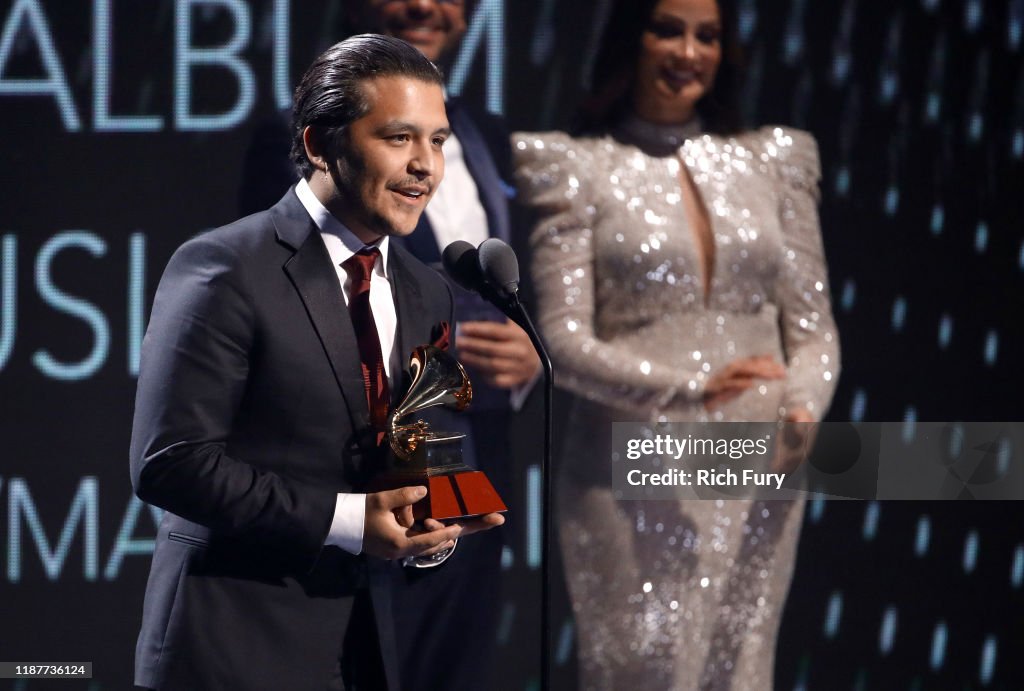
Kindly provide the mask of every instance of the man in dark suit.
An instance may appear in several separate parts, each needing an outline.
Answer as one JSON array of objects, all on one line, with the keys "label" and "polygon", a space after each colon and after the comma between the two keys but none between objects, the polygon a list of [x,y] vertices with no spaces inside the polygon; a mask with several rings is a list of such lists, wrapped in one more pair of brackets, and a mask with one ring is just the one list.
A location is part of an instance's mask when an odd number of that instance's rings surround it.
[{"label": "man in dark suit", "polygon": [[[398,651],[401,660],[403,689],[410,691],[476,691],[485,682],[496,639],[502,547],[509,531],[496,531],[459,546],[460,559],[429,575],[412,568],[396,572],[394,593]],[[457,357],[466,367],[474,385],[474,401],[468,412],[457,415],[438,410],[433,419],[438,428],[466,434],[465,460],[486,472],[504,496],[514,495],[510,434],[512,424],[528,427],[531,413],[540,427],[539,411],[522,408],[540,371],[540,362],[524,331],[477,297],[453,286],[459,319]],[[456,97],[445,101],[452,134],[445,146],[446,182],[420,219],[415,232],[396,240],[425,264],[439,267],[443,248],[457,239],[477,244],[492,236],[513,243],[508,196],[511,190],[511,156],[508,133],[500,117],[472,109]],[[466,0],[361,0],[346,4],[348,29],[355,32],[371,31],[404,39],[436,64],[449,65],[466,30]],[[285,158],[287,136],[279,119],[260,126],[247,153],[241,192],[242,210],[258,208],[269,198],[287,187],[294,175]],[[445,659],[444,650],[465,650],[464,661],[455,666]],[[442,594],[449,589],[471,595],[453,603]]]},{"label": "man in dark suit", "polygon": [[292,157],[303,176],[273,208],[189,240],[170,260],[159,286],[143,348],[131,449],[132,482],[140,498],[168,510],[157,537],[136,657],[136,684],[155,689],[398,689],[390,590],[397,559],[407,558],[425,565],[441,562],[461,536],[501,524],[496,514],[448,526],[429,520],[414,526],[411,505],[425,494],[425,487],[360,494],[382,463],[381,439],[389,400],[398,398],[408,384],[400,365],[415,346],[443,338],[453,317],[453,300],[444,280],[389,240],[411,233],[444,174],[442,146],[450,133],[437,68],[403,42],[379,36],[358,36],[333,46],[313,63],[295,93]]}]

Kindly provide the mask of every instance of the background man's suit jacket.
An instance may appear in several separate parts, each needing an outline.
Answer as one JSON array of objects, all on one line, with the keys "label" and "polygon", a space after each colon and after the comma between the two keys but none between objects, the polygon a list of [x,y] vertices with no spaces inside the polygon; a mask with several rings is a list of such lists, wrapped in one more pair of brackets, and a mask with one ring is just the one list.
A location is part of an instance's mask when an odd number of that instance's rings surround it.
[{"label": "background man's suit jacket", "polygon": [[[315,225],[291,188],[273,208],[189,240],[171,259],[158,288],[144,345],[131,446],[131,476],[139,497],[168,510],[157,537],[137,651],[136,684],[162,688],[252,688],[323,689],[339,657],[356,589],[370,587],[389,685],[395,687],[395,658],[387,571],[395,565],[322,546],[334,514],[336,492],[360,490],[381,462],[372,444],[356,339],[336,273]],[[395,245],[391,248],[388,267],[398,312],[396,347],[402,354],[437,337],[441,321],[452,321],[453,300],[444,280]],[[391,389],[396,399],[408,386],[398,372]]]}]

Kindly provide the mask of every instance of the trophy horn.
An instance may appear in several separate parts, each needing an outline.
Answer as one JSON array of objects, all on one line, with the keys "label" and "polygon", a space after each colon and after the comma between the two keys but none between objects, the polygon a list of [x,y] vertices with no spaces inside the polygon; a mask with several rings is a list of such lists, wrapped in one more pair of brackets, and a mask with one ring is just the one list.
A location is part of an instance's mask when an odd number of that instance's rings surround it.
[{"label": "trophy horn", "polygon": [[472,399],[472,387],[466,371],[454,356],[432,345],[423,345],[415,348],[411,356],[409,365],[412,379],[409,389],[402,401],[393,409],[388,423],[390,443],[396,454],[404,458],[413,452],[421,438],[430,433],[424,423],[402,426],[398,422],[406,416],[431,407],[442,405],[461,411],[468,407]]}]

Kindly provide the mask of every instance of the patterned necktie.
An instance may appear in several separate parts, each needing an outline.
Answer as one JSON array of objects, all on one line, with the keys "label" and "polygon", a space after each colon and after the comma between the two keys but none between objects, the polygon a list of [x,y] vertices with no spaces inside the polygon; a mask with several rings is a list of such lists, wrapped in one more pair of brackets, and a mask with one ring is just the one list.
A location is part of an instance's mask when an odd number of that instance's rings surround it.
[{"label": "patterned necktie", "polygon": [[372,271],[376,260],[380,253],[377,248],[364,248],[342,264],[351,280],[349,310],[357,340],[371,424],[377,432],[377,445],[381,443],[385,433],[390,395],[378,333],[370,303],[370,285]]}]

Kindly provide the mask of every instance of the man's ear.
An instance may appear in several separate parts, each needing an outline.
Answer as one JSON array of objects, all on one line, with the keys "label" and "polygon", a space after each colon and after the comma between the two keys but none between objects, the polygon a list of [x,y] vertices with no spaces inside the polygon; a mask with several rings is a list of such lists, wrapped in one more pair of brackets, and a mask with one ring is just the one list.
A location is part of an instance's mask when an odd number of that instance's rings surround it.
[{"label": "man's ear", "polygon": [[306,155],[308,160],[318,169],[323,170],[326,165],[325,153],[322,138],[317,130],[312,126],[306,126],[303,131],[303,141]]}]

